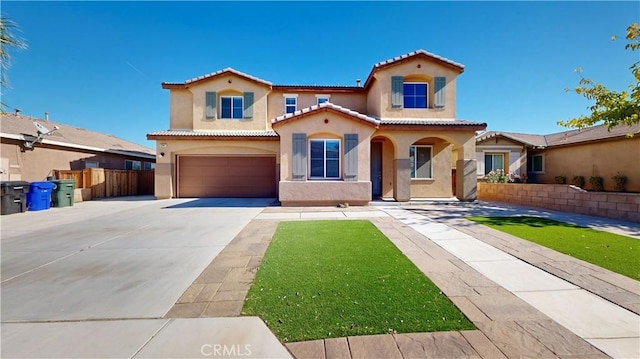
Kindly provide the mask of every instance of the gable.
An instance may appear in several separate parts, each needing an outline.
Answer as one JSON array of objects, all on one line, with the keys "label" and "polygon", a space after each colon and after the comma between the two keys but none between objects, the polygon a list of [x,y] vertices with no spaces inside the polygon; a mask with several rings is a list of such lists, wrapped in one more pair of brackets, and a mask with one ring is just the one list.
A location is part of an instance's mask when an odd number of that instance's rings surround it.
[{"label": "gable", "polygon": [[270,89],[272,87],[272,83],[236,70],[232,68],[226,68],[222,70],[187,80],[183,83],[174,83],[162,82],[162,89],[168,89],[187,88],[196,85],[224,78],[228,81],[231,80],[230,84],[236,79],[253,83]]},{"label": "gable", "polygon": [[[285,125],[288,123],[299,122],[301,119],[313,116],[314,117],[328,112],[332,117],[337,117],[352,121],[359,122],[377,128],[381,122],[374,118],[357,112],[328,102],[326,102],[319,105],[315,105],[295,112],[291,114],[286,114],[271,120],[273,127]],[[325,120],[330,121],[327,117]],[[324,122],[328,124],[330,122]]]}]

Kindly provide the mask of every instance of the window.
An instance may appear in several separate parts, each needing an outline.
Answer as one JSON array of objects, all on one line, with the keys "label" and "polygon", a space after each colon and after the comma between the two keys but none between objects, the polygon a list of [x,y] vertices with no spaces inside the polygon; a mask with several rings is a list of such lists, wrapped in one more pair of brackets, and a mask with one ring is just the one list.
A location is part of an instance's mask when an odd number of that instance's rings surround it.
[{"label": "window", "polygon": [[319,105],[326,102],[329,102],[329,100],[331,96],[329,95],[316,95],[317,101],[317,105]]},{"label": "window", "polygon": [[432,179],[432,146],[411,146],[410,149],[411,171],[411,179]]},{"label": "window", "polygon": [[149,162],[144,162],[144,170],[150,170],[155,169],[155,163]]},{"label": "window", "polygon": [[486,176],[489,172],[497,170],[504,170],[504,154],[485,154],[485,169],[484,173]]},{"label": "window", "polygon": [[428,84],[425,82],[403,82],[403,104],[404,108],[427,108],[428,98],[427,92],[428,88]]},{"label": "window", "polygon": [[141,170],[141,161],[125,160],[125,169],[128,170]]},{"label": "window", "polygon": [[296,94],[284,94],[285,108],[285,112],[286,114],[293,113],[297,110],[297,99],[298,95]]},{"label": "window", "polygon": [[243,119],[243,96],[221,96],[221,118],[226,119]]},{"label": "window", "polygon": [[542,155],[534,155],[529,158],[528,165],[528,172],[535,173],[543,173],[544,171],[544,156]]},{"label": "window", "polygon": [[97,161],[85,161],[85,168],[99,168],[99,162]]},{"label": "window", "polygon": [[340,141],[336,139],[313,139],[309,141],[310,152],[309,168],[310,178],[321,179],[336,179],[340,178]]}]

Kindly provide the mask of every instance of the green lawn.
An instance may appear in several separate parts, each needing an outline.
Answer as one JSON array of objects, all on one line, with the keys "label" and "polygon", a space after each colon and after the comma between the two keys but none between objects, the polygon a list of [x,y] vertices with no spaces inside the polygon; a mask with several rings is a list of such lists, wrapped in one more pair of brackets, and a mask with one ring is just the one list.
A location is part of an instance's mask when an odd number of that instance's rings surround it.
[{"label": "green lawn", "polygon": [[573,225],[561,222],[534,217],[469,217],[470,220],[513,235],[555,250],[640,281],[640,240],[633,238]]},{"label": "green lawn", "polygon": [[417,268],[369,221],[301,221],[280,223],[261,265],[245,302],[242,315],[259,315],[282,342],[291,342],[315,339],[396,332],[401,333],[474,329],[473,325],[423,273]]}]

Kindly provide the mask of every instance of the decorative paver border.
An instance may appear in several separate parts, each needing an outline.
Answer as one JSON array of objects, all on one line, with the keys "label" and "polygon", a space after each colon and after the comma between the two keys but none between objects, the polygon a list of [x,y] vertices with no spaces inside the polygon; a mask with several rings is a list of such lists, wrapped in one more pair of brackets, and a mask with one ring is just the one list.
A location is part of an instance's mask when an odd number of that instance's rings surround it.
[{"label": "decorative paver border", "polygon": [[[489,280],[468,265],[409,227],[390,217],[384,216],[370,216],[369,220],[389,238],[422,272],[435,283],[452,302],[475,324],[478,330],[453,332],[390,334],[329,339],[285,344],[291,353],[298,358],[392,358],[415,357],[516,358],[526,357],[607,358],[605,354],[508,291]],[[166,317],[204,317],[239,316],[246,296],[271,238],[280,220],[291,217],[279,218],[275,215],[269,215],[270,219],[253,219],[212,262],[185,292],[171,310],[167,313]],[[269,208],[263,213],[278,213],[277,209]],[[282,213],[295,213],[289,208],[283,208]],[[320,212],[332,212],[336,209],[325,209]],[[298,208],[297,212],[313,212]]]}]

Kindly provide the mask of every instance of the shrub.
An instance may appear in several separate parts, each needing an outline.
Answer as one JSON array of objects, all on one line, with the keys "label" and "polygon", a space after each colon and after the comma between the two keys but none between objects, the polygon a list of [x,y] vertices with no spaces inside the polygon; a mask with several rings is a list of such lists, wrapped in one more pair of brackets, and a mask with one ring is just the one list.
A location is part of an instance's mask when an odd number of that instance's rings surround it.
[{"label": "shrub", "polygon": [[627,181],[627,176],[623,175],[618,172],[615,176],[611,177],[614,181],[614,191],[621,192],[625,191],[625,185]]},{"label": "shrub", "polygon": [[527,174],[525,173],[519,174],[514,172],[514,173],[511,174],[510,173],[508,182],[511,183],[526,183],[528,178]]},{"label": "shrub", "polygon": [[585,178],[582,176],[574,176],[572,180],[572,184],[578,187],[583,188],[585,184]]},{"label": "shrub", "polygon": [[589,178],[589,182],[593,188],[594,191],[601,191],[604,189],[603,178],[598,176],[593,176]]},{"label": "shrub", "polygon": [[555,176],[554,179],[556,184],[566,184],[566,182],[567,178],[565,176],[561,175],[557,176]]},{"label": "shrub", "polygon": [[508,183],[509,181],[509,176],[502,170],[499,169],[494,171],[490,171],[485,177],[487,183]]}]

